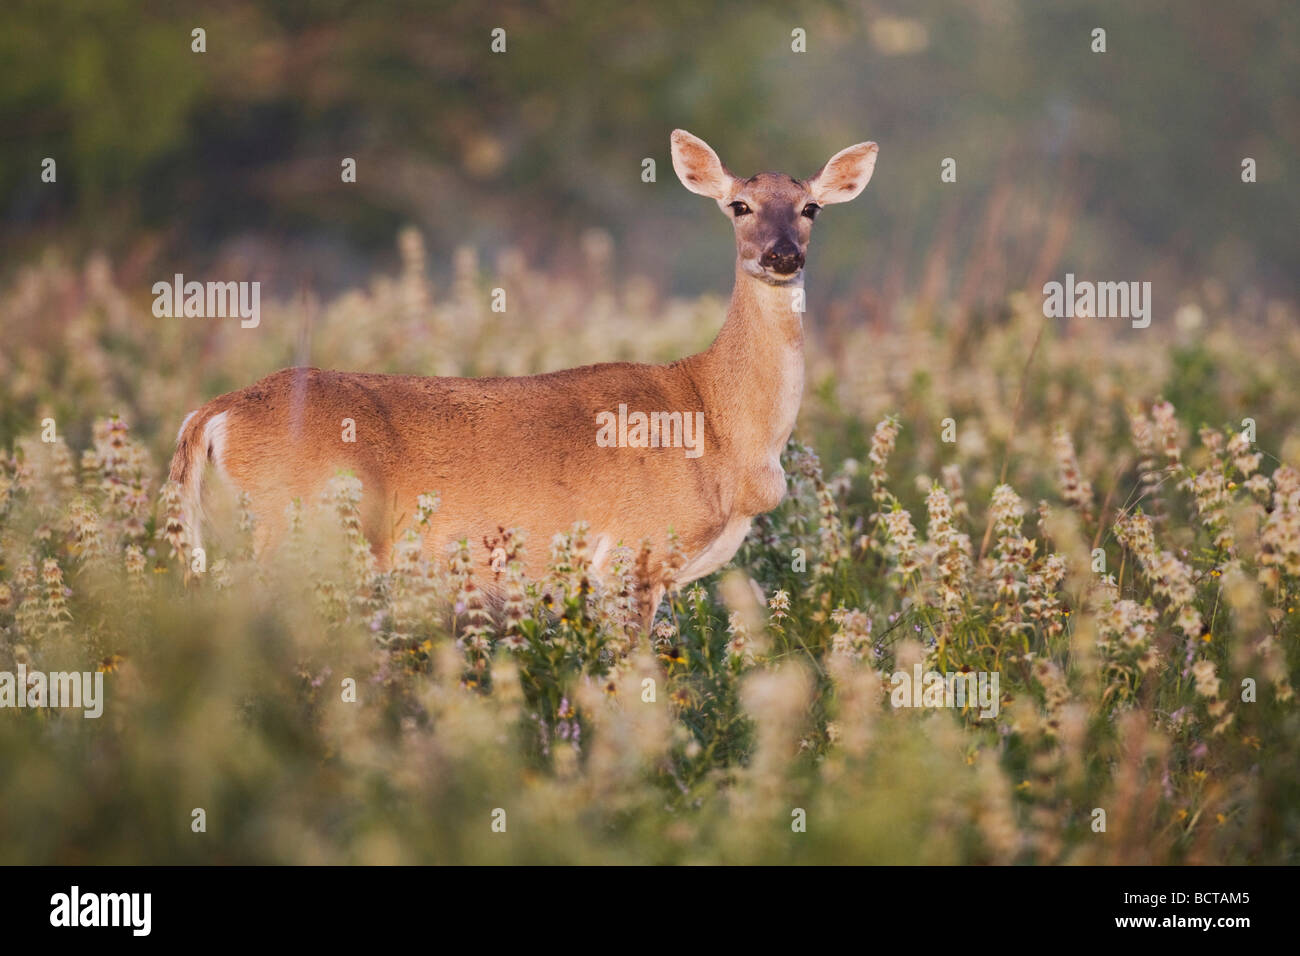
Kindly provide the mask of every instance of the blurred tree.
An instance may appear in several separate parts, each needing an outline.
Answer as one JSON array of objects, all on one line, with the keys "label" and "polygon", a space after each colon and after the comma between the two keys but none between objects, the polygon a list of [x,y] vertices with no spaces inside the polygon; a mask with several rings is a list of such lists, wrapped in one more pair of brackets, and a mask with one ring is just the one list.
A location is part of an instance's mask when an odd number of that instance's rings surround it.
[{"label": "blurred tree", "polygon": [[[1300,249],[1294,238],[1298,192],[1284,188],[1300,125],[1297,7],[1282,0],[1260,0],[1232,6],[1165,0],[1144,4],[1011,0],[779,4],[768,0],[609,5],[589,0],[463,0],[147,2],[124,0],[11,0],[0,15],[0,110],[6,118],[0,165],[7,263],[38,252],[40,236],[118,251],[146,235],[166,237],[169,257],[211,257],[232,239],[253,237],[267,250],[338,248],[342,260],[390,252],[397,228],[412,220],[428,233],[437,264],[462,241],[493,249],[509,243],[562,264],[580,230],[599,224],[616,236],[625,264],[691,288],[717,284],[730,259],[724,222],[683,231],[683,217],[700,206],[675,183],[666,149],[669,130],[681,125],[708,139],[738,173],[772,167],[807,176],[837,148],[868,137],[882,142],[881,162],[869,193],[871,217],[827,216],[813,264],[829,282],[914,290],[932,279],[965,298],[993,298],[1057,260],[1075,269],[1211,274],[1231,286],[1260,282],[1294,293]],[[57,188],[39,182],[41,158],[59,160]],[[1243,156],[1258,160],[1258,184],[1239,181]],[[357,159],[357,183],[341,182],[342,158]],[[1107,29],[1107,52],[1091,52],[1091,29]],[[942,159],[956,159],[957,182],[940,183]],[[645,156],[658,162],[656,184],[639,178]],[[193,28],[206,29],[207,53],[191,52]],[[791,30],[806,30],[807,53],[791,51]],[[491,51],[491,31],[505,29],[506,52]]]}]

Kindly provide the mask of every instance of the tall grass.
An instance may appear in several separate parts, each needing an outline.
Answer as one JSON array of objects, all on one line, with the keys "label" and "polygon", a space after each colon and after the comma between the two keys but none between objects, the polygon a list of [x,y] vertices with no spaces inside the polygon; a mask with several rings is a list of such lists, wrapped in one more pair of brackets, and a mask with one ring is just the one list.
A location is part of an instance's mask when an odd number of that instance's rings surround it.
[{"label": "tall grass", "polygon": [[[608,359],[667,360],[704,346],[721,320],[721,300],[662,301],[645,284],[608,278],[608,244],[592,241],[585,275],[548,275],[507,254],[489,276],[463,251],[449,289],[429,285],[418,236],[404,236],[402,274],[327,303],[306,296],[265,304],[258,330],[219,320],[155,320],[140,288],[121,289],[102,259],[76,270],[54,259],[21,272],[0,296],[0,435],[9,448],[0,476],[0,670],[103,670],[107,702],[98,721],[73,710],[0,710],[0,863],[473,862],[1294,863],[1300,855],[1300,726],[1292,690],[1300,663],[1300,387],[1300,335],[1286,306],[1252,306],[1249,317],[1202,293],[1139,332],[1096,318],[1046,325],[1033,298],[1012,296],[1003,315],[945,320],[941,309],[901,307],[888,324],[810,328],[808,397],[785,462],[790,494],[778,510],[759,519],[730,569],[671,593],[648,638],[633,625],[643,558],[632,541],[601,581],[589,573],[587,529],[578,526],[548,542],[505,533],[494,572],[479,541],[426,560],[416,532],[396,544],[390,570],[380,572],[358,532],[356,479],[340,474],[321,501],[292,503],[289,540],[266,562],[250,559],[254,515],[237,498],[215,512],[218,534],[202,574],[192,571],[174,490],[160,482],[180,418],[205,398],[295,361],[340,368],[444,374],[519,374]],[[892,707],[889,675],[917,664],[942,671],[997,672],[1000,711]],[[519,569],[525,548],[550,556],[545,578],[527,581]],[[509,288],[509,312],[490,312],[488,288]],[[486,583],[504,591],[501,608],[484,603]],[[54,419],[56,441],[40,440],[44,418]],[[419,507],[436,516],[438,488]]]}]

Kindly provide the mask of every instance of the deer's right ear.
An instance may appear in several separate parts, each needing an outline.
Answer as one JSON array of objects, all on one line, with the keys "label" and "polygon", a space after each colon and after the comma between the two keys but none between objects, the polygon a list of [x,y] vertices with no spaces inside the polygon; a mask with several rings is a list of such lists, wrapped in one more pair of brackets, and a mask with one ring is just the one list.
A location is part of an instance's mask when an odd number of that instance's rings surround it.
[{"label": "deer's right ear", "polygon": [[879,148],[875,142],[863,142],[842,150],[830,159],[822,169],[808,181],[808,188],[816,201],[823,204],[845,203],[860,194],[871,178]]},{"label": "deer's right ear", "polygon": [[713,149],[701,139],[682,129],[675,129],[671,136],[671,152],[674,169],[684,186],[690,191],[720,201],[729,196],[734,178],[726,169]]}]

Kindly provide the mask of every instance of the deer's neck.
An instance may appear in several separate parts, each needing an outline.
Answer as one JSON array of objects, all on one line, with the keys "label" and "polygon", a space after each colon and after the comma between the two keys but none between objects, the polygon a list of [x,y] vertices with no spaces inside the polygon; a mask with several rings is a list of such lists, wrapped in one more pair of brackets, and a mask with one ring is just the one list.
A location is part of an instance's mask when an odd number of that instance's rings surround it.
[{"label": "deer's neck", "polygon": [[746,274],[737,262],[734,288],[724,325],[710,348],[694,357],[692,374],[703,397],[710,427],[732,454],[760,463],[778,456],[792,432],[802,396],[804,371],[802,314],[795,310],[796,289],[802,301],[802,278],[792,285],[774,286]]}]

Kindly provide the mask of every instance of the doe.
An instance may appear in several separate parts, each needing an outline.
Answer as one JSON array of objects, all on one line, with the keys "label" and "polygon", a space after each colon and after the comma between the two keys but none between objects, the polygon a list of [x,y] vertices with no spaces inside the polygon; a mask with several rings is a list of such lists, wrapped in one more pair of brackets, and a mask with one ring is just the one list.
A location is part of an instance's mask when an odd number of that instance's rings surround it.
[{"label": "doe", "polygon": [[[287,504],[293,499],[312,500],[339,469],[350,469],[363,482],[362,525],[379,562],[386,563],[396,536],[413,520],[417,495],[437,491],[442,502],[425,534],[426,553],[443,554],[452,541],[486,541],[503,527],[521,529],[534,541],[524,570],[533,577],[543,572],[547,549],[535,545],[583,520],[590,528],[592,573],[601,574],[617,546],[652,542],[649,569],[662,569],[671,527],[686,561],[671,577],[681,585],[714,572],[735,556],[755,516],[774,509],[785,496],[786,478],[778,460],[795,424],[803,389],[802,283],[813,220],[823,206],[852,200],[871,178],[879,147],[868,141],[840,150],[809,180],[767,172],[742,180],[728,171],[709,144],[680,128],[670,136],[673,166],[686,189],[714,200],[733,222],[736,247],[734,286],[723,326],[709,349],[668,364],[605,363],[526,377],[472,378],[403,376],[296,368],[281,370],[247,387],[215,398],[187,416],[179,432],[169,478],[180,485],[187,541],[198,546],[204,465],[212,461],[222,479],[247,494],[257,520],[255,550],[262,554],[285,533]],[[647,629],[669,583],[668,571],[653,570],[638,611]],[[341,441],[341,421],[355,421],[355,442]],[[615,415],[619,440],[609,440]]]}]

